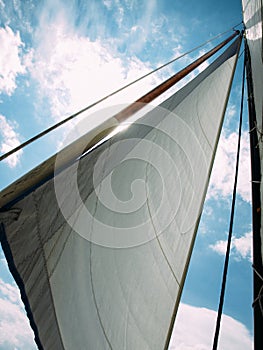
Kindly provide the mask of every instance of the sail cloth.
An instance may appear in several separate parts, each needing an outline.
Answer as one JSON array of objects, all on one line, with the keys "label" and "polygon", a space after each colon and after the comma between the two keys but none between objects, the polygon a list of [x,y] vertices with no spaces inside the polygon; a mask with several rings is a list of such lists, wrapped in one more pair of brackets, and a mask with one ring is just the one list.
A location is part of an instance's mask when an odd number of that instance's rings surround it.
[{"label": "sail cloth", "polygon": [[[260,142],[258,144],[260,155],[261,162],[262,162],[263,150],[262,136],[263,126],[263,93],[262,95],[263,87],[263,57],[262,36],[263,24],[262,17],[263,15],[262,0],[256,0],[252,1],[248,0],[242,0],[243,12],[243,17],[246,30],[246,37],[250,55],[251,61],[251,70],[253,86],[253,96],[249,97],[254,99],[255,110],[256,118],[256,125],[252,125],[251,127],[256,127],[258,132],[258,137]],[[263,236],[262,223],[261,225],[261,250],[262,262],[263,260]],[[261,186],[261,203],[263,203],[263,196],[262,183]],[[263,221],[263,212],[261,209],[261,224]],[[262,170],[262,164],[261,167]]]},{"label": "sail cloth", "polygon": [[[240,43],[240,37],[213,63],[183,88],[122,132],[112,137],[63,170],[59,169],[55,177],[41,182],[5,207],[6,214],[1,234],[2,245],[12,272],[19,286],[39,348],[50,349],[161,349],[165,347],[170,325],[177,308],[206,191],[235,67]],[[24,180],[31,178],[40,171],[36,169],[29,173]],[[12,185],[2,195],[12,192]]]}]

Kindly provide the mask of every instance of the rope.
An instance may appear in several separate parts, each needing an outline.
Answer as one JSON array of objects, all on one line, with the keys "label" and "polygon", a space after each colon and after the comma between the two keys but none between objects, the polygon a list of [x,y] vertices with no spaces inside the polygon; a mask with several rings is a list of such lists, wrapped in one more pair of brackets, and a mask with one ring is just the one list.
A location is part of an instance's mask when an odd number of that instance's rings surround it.
[{"label": "rope", "polygon": [[239,164],[240,146],[242,126],[243,108],[244,94],[245,72],[245,54],[244,56],[243,76],[242,79],[242,91],[241,98],[240,115],[239,128],[238,139],[237,156],[236,161],[235,176],[233,192],[232,199],[232,203],[230,219],[229,228],[227,247],[224,266],[220,298],[217,317],[215,334],[214,335],[213,350],[217,350],[218,342],[221,321],[226,285],[226,281],[228,269],[230,253],[232,235],[234,216],[235,209],[236,195],[237,184]]},{"label": "rope", "polygon": [[185,56],[215,40],[216,39],[233,30],[242,23],[242,22],[230,28],[226,31],[219,34],[190,50],[183,54],[175,58],[153,70],[133,81],[102,98],[73,114],[43,131],[29,139],[13,149],[0,156],[0,161],[5,159],[21,149],[47,134],[71,120],[72,120],[79,115],[111,97],[138,82],[160,70]]}]

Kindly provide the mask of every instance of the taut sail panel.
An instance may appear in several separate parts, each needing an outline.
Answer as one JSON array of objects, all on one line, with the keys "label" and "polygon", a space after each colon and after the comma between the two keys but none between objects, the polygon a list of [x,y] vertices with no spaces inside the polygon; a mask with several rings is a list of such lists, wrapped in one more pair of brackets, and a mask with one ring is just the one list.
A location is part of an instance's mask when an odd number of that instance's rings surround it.
[{"label": "taut sail panel", "polygon": [[[59,169],[55,177],[41,182],[5,207],[7,216],[9,210],[17,213],[15,219],[5,220],[1,227],[1,241],[11,270],[19,286],[39,347],[49,349],[162,349],[168,344],[169,334],[179,301],[205,195],[240,46],[239,37],[219,58],[182,89],[120,133],[110,138],[63,170]],[[29,178],[40,170],[27,174]]]}]

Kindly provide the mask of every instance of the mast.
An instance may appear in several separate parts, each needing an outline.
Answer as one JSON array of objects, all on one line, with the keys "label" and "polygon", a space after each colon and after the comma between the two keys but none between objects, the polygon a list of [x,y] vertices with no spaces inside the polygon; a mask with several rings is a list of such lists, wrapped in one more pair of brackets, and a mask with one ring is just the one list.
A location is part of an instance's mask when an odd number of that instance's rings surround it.
[{"label": "mast", "polygon": [[252,200],[253,250],[253,266],[254,300],[253,304],[254,312],[254,349],[258,350],[262,349],[263,343],[263,338],[262,327],[263,323],[262,304],[263,269],[261,249],[262,244],[261,239],[261,192],[260,188],[261,182],[261,169],[259,147],[259,142],[263,142],[258,137],[256,114],[255,107],[251,63],[251,59],[248,45],[245,38],[246,69],[247,77],[248,102],[250,133],[251,166]]}]

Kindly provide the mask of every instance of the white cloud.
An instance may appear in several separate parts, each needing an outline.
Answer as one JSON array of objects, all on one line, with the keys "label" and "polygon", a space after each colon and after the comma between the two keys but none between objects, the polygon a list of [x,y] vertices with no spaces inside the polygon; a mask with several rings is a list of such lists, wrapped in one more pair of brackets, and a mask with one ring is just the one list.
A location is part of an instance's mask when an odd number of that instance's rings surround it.
[{"label": "white cloud", "polygon": [[[51,24],[43,14],[36,36],[36,40],[37,46],[34,53],[34,65],[31,66],[31,76],[38,82],[39,88],[39,96],[43,102],[48,99],[51,109],[51,113],[54,119],[57,120],[72,112],[84,107],[97,100],[146,73],[148,73],[151,69],[149,65],[142,62],[137,57],[128,57],[122,56],[115,51],[114,47],[100,40],[92,41],[89,38],[82,35],[74,28],[69,25],[62,11],[58,13]],[[124,103],[130,103],[143,94],[155,84],[158,79],[150,77],[142,83],[128,89],[116,97],[112,98],[108,104]],[[52,44],[49,38],[52,37]],[[101,104],[100,108],[106,105]]]},{"label": "white cloud", "polygon": [[252,263],[252,232],[248,232],[243,236],[239,238],[234,238],[233,241],[233,246],[243,259],[248,258]]},{"label": "white cloud", "polygon": [[[199,308],[184,304],[180,304],[177,316],[174,330],[172,336],[169,348],[171,350],[210,350],[212,347],[216,317],[217,313],[215,311],[205,308]],[[245,350],[252,349],[252,338],[245,326],[241,323],[229,316],[223,315],[222,320],[219,342],[219,349],[230,350]]]},{"label": "white cloud", "polygon": [[216,252],[220,255],[225,255],[227,247],[227,241],[225,240],[220,240],[218,241],[214,244],[209,246],[209,248],[210,248]]},{"label": "white cloud", "polygon": [[[232,240],[231,249],[231,253],[235,259],[235,260],[248,259],[251,263],[252,261],[252,232],[247,233],[241,237],[237,238],[238,237],[233,236]],[[219,240],[214,244],[209,246],[210,248],[216,252],[221,255],[225,255],[227,244],[227,240]]]},{"label": "white cloud", "polygon": [[[2,139],[0,145],[0,152],[3,154],[7,152],[20,144],[20,139],[19,134],[18,134],[15,129],[19,126],[14,122],[8,121],[6,117],[2,115],[0,115],[0,135]],[[14,168],[19,162],[19,160],[22,154],[22,149],[4,160],[11,168]]]},{"label": "white cloud", "polygon": [[19,32],[15,33],[12,30],[8,25],[4,28],[0,28],[0,49],[1,53],[0,58],[0,93],[5,93],[11,95],[14,91],[16,87],[16,79],[19,74],[24,74],[26,71],[26,65],[23,64],[21,56],[21,49],[23,46],[20,36]]},{"label": "white cloud", "polygon": [[22,306],[22,303],[20,299],[19,292],[16,286],[8,283],[5,283],[0,277],[0,292],[6,300],[8,300],[13,303],[20,304],[18,305]]},{"label": "white cloud", "polygon": [[[38,117],[50,124],[49,112],[55,121],[59,120],[67,115],[84,107],[148,72],[153,69],[149,63],[145,63],[126,51],[123,55],[118,49],[124,45],[129,47],[129,52],[135,52],[130,48],[134,45],[140,47],[143,41],[143,47],[146,39],[149,45],[158,42],[158,49],[163,42],[159,35],[152,38],[153,31],[157,24],[167,27],[166,21],[162,18],[159,24],[158,20],[152,21],[152,17],[156,10],[157,2],[152,1],[144,5],[144,9],[136,22],[128,17],[126,22],[122,20],[123,16],[127,16],[127,10],[134,6],[133,2],[125,1],[120,8],[120,1],[103,0],[103,4],[107,9],[122,12],[117,17],[122,27],[121,34],[104,39],[105,25],[98,19],[95,23],[91,12],[84,12],[77,26],[72,18],[76,15],[77,10],[73,4],[66,4],[59,0],[47,0],[44,5],[38,17],[38,25],[32,37],[34,48],[27,57],[27,61],[23,60],[24,64],[31,73],[31,78],[38,83],[39,100],[35,101]],[[156,85],[160,80],[158,74],[149,78],[111,99],[111,104],[132,102]],[[86,36],[87,23],[93,23],[92,30],[97,38],[95,42]],[[169,44],[179,40],[169,32]],[[95,6],[96,10],[104,12],[100,8]],[[130,38],[133,32],[136,38]]]},{"label": "white cloud", "polygon": [[[208,193],[208,198],[226,197],[232,195],[236,160],[237,142],[237,133],[232,133],[229,135],[222,133],[219,143],[212,172]],[[245,202],[251,202],[251,189],[249,165],[250,164],[249,137],[248,133],[243,133],[241,142],[240,161],[237,191]]]},{"label": "white cloud", "polygon": [[0,279],[0,312],[1,316],[0,321],[0,348],[9,349],[15,349],[16,347],[20,349],[34,349],[37,347],[34,345],[33,334],[28,321],[25,315],[17,286],[6,283]]}]

